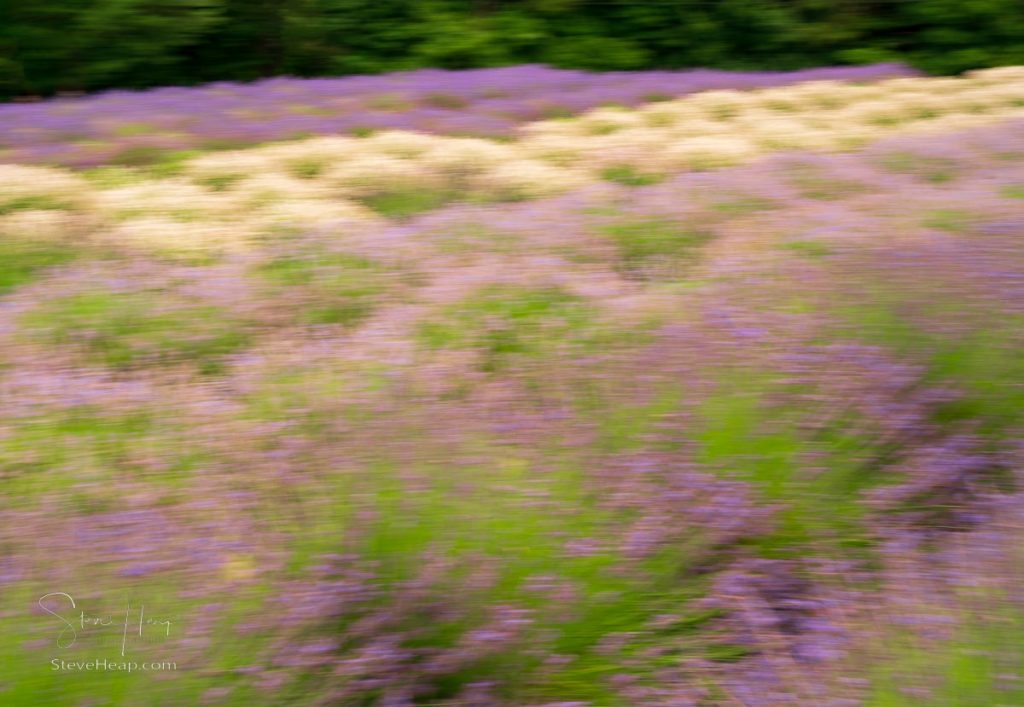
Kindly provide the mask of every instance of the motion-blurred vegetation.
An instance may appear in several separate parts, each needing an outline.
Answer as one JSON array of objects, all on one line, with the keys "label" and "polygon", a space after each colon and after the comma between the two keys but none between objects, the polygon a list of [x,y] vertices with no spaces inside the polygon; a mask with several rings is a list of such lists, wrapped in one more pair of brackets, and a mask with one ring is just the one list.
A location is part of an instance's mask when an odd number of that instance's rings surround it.
[{"label": "motion-blurred vegetation", "polygon": [[35,0],[0,4],[0,98],[122,87],[132,88],[226,80],[249,80],[282,74],[308,76],[390,72],[426,67],[457,69],[529,63],[598,70],[700,67],[785,70],[816,65],[903,61],[932,73],[950,73],[980,67],[1024,63],[1024,8],[1018,0],[726,0],[395,0],[383,3],[366,0]]}]

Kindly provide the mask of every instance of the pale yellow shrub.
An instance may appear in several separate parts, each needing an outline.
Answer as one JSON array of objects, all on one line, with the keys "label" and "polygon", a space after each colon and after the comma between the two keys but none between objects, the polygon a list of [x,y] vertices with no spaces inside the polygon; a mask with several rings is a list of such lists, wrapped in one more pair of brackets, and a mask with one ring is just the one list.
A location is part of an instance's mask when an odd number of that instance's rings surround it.
[{"label": "pale yellow shrub", "polygon": [[364,198],[391,191],[419,188],[437,188],[444,185],[443,175],[429,165],[419,161],[412,161],[381,154],[365,154],[346,162],[334,165],[326,170],[321,179],[335,189],[338,194],[351,198]]},{"label": "pale yellow shrub", "polygon": [[1024,66],[1007,66],[976,70],[967,72],[965,75],[968,79],[981,84],[1000,84],[1008,82],[1024,82]]},{"label": "pale yellow shrub", "polygon": [[859,123],[884,127],[889,126],[894,126],[911,119],[914,111],[909,107],[902,104],[897,100],[890,99],[886,100],[878,100],[862,101],[851,104],[836,112],[836,117],[839,123]]},{"label": "pale yellow shrub", "polygon": [[485,197],[504,200],[530,199],[560,193],[582,185],[590,181],[591,177],[584,173],[558,167],[538,160],[520,159],[497,163],[471,179],[470,188]]},{"label": "pale yellow shrub", "polygon": [[799,111],[805,106],[806,100],[805,96],[791,88],[785,87],[765,89],[754,92],[751,101],[751,105],[756,107],[775,111],[792,112]]},{"label": "pale yellow shrub", "polygon": [[433,147],[418,158],[417,163],[423,166],[426,170],[440,173],[450,180],[458,181],[487,170],[500,163],[519,159],[521,154],[517,145],[501,144],[481,139],[467,138],[449,138],[439,140]]},{"label": "pale yellow shrub", "polygon": [[675,141],[666,145],[659,155],[655,156],[658,162],[666,167],[700,170],[731,166],[748,161],[759,155],[761,151],[750,141],[741,137],[705,136],[703,137],[693,137]]},{"label": "pale yellow shrub", "polygon": [[919,78],[916,90],[922,92],[926,92],[933,95],[944,95],[956,93],[964,90],[968,85],[967,80],[951,77]]},{"label": "pale yellow shrub", "polygon": [[442,138],[430,134],[407,131],[384,131],[363,139],[364,149],[368,152],[372,151],[387,155],[404,158],[413,158],[419,156],[435,147]]},{"label": "pale yellow shrub", "polygon": [[329,184],[321,180],[300,179],[277,172],[263,172],[234,183],[229,192],[240,213],[247,209],[267,204],[297,199],[306,200],[329,196],[333,190]]},{"label": "pale yellow shrub", "polygon": [[734,126],[730,121],[720,120],[716,121],[704,118],[695,118],[679,122],[670,128],[666,128],[662,132],[668,140],[672,140],[692,137],[715,136],[726,136],[734,133]]},{"label": "pale yellow shrub", "polygon": [[793,95],[798,99],[798,105],[807,108],[819,108],[829,109],[842,107],[855,99],[848,91],[849,86],[838,81],[823,80],[803,83],[798,86],[799,90],[795,91]]},{"label": "pale yellow shrub", "polygon": [[256,229],[263,231],[286,227],[307,227],[320,223],[347,220],[379,220],[379,216],[371,210],[359,204],[339,199],[321,200],[297,198],[268,204],[253,213],[247,222]]},{"label": "pale yellow shrub", "polygon": [[656,128],[660,128],[671,127],[686,117],[694,117],[696,112],[681,109],[678,104],[657,103],[650,106],[643,107],[638,110],[638,114],[643,124],[649,127]]},{"label": "pale yellow shrub", "polygon": [[589,140],[576,135],[568,136],[545,134],[534,134],[524,138],[517,146],[523,155],[529,158],[544,160],[560,166],[569,166],[579,163],[588,150],[590,144]]},{"label": "pale yellow shrub", "polygon": [[985,87],[975,86],[949,97],[950,104],[953,108],[952,112],[959,114],[980,113],[985,113],[999,106],[1000,102],[989,88]]},{"label": "pale yellow shrub", "polygon": [[84,179],[70,172],[54,168],[14,164],[0,164],[0,211],[29,209],[52,210],[85,208],[90,204],[93,189],[92,185]]},{"label": "pale yellow shrub", "polygon": [[904,131],[918,133],[936,133],[953,132],[991,124],[993,120],[992,116],[987,114],[969,114],[957,113],[926,120],[917,121],[904,127]]},{"label": "pale yellow shrub", "polygon": [[967,92],[968,103],[972,101],[983,106],[989,110],[996,110],[1009,107],[1019,107],[1024,106],[1024,82],[1019,82],[985,86]]},{"label": "pale yellow shrub", "polygon": [[237,222],[228,223],[218,222],[183,222],[160,216],[148,216],[120,222],[111,228],[100,232],[99,239],[123,246],[136,247],[172,255],[190,256],[243,249],[253,235],[252,231]]},{"label": "pale yellow shrub", "polygon": [[643,126],[643,119],[633,111],[628,111],[623,109],[606,107],[593,110],[586,113],[575,121],[579,132],[590,135],[600,135],[614,132],[620,130]]},{"label": "pale yellow shrub", "polygon": [[608,167],[627,165],[642,169],[661,148],[673,138],[665,131],[648,128],[636,128],[601,136],[589,138],[585,157],[579,162],[580,166],[593,170],[601,170]]},{"label": "pale yellow shrub", "polygon": [[[221,180],[225,183],[275,168],[275,159],[262,150],[266,148],[257,148],[250,150],[239,150],[207,154],[188,161],[184,167],[184,174],[197,181],[210,183]],[[295,145],[290,146],[295,149]]]},{"label": "pale yellow shrub", "polygon": [[778,116],[758,121],[748,126],[748,130],[742,134],[747,136],[758,146],[769,150],[790,149],[824,149],[832,145],[832,141],[827,138],[831,131],[814,128],[804,122],[793,117]]},{"label": "pale yellow shrub", "polygon": [[20,210],[0,216],[0,237],[11,237],[35,241],[42,240],[55,240],[67,236],[72,229],[74,223],[72,214],[65,211],[51,210]]},{"label": "pale yellow shrub", "polygon": [[837,150],[845,150],[854,149],[885,136],[893,131],[878,126],[856,123],[838,123],[835,128],[828,132],[828,136],[833,148]]},{"label": "pale yellow shrub", "polygon": [[937,117],[954,109],[947,97],[925,93],[910,93],[898,99],[905,111],[905,115],[914,120]]},{"label": "pale yellow shrub", "polygon": [[331,136],[271,145],[257,149],[260,155],[266,159],[268,164],[267,168],[296,176],[314,176],[331,165],[349,160],[366,150],[359,139]]},{"label": "pale yellow shrub", "polygon": [[545,120],[528,123],[520,126],[515,130],[521,139],[528,139],[536,137],[575,137],[579,135],[579,131],[574,126],[575,120]]},{"label": "pale yellow shrub", "polygon": [[697,93],[685,100],[689,108],[698,111],[707,117],[718,120],[726,119],[737,115],[752,105],[756,99],[751,98],[751,94],[733,90],[713,90]]},{"label": "pale yellow shrub", "polygon": [[162,216],[178,220],[189,220],[206,219],[227,216],[235,209],[234,201],[222,194],[207,190],[183,179],[162,179],[136,183],[123,187],[97,191],[94,198],[96,211],[103,219],[117,220],[145,216]]}]

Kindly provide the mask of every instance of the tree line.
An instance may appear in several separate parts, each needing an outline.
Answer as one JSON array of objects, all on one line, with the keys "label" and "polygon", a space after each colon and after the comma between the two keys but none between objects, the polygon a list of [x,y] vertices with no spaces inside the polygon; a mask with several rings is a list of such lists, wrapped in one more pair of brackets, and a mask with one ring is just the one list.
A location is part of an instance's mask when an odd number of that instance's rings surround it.
[{"label": "tree line", "polygon": [[902,61],[930,73],[954,73],[973,68],[1024,63],[1024,0],[0,0],[0,98],[51,94],[59,92],[192,84],[221,80],[244,81],[275,75],[324,76],[389,72],[427,67],[457,69],[533,63],[594,71],[700,67],[745,70],[787,70],[812,66]]}]

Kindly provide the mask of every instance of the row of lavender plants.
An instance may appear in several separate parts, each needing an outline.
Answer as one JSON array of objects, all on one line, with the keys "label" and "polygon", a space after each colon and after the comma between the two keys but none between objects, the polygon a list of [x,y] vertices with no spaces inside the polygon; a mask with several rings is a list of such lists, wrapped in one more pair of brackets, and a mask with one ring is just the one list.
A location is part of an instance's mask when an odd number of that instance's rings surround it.
[{"label": "row of lavender plants", "polygon": [[[7,704],[573,705],[991,705],[1023,702],[1020,581],[1024,260],[1024,124],[1018,121],[942,136],[889,138],[854,155],[781,154],[744,167],[683,175],[647,187],[599,182],[554,198],[519,203],[451,206],[405,222],[349,222],[264,238],[258,247],[190,265],[84,238],[0,240],[0,322],[2,614],[0,700]],[[163,667],[132,672],[61,667],[97,657]]]},{"label": "row of lavender plants", "polygon": [[464,71],[425,70],[384,75],[326,79],[277,78],[246,84],[218,83],[196,88],[163,88],[137,92],[117,91],[76,98],[61,98],[38,103],[0,105],[0,161],[86,166],[115,162],[143,165],[180,151],[219,149],[318,135],[355,134],[397,129],[457,135],[508,137],[520,123],[576,114],[601,105],[632,106],[707,90],[760,88],[813,80],[871,81],[915,74],[901,65],[885,64],[870,66],[826,68],[789,72],[738,73],[706,70],[592,73],[555,69],[539,65]]},{"label": "row of lavender plants", "polygon": [[456,202],[487,203],[526,200],[567,192],[589,183],[608,181],[630,185],[654,184],[684,170],[702,171],[750,162],[773,152],[802,149],[826,152],[851,150],[887,135],[933,134],[997,123],[1024,115],[1024,67],[1005,67],[969,73],[964,78],[898,78],[865,86],[831,81],[811,81],[783,87],[745,91],[710,91],[633,110],[601,108],[571,119],[524,124],[518,140],[508,143],[404,131],[385,131],[370,137],[319,137],[178,159],[147,167],[106,166],[77,173],[66,169],[16,164],[0,165],[0,231],[32,238],[77,231],[117,243],[198,258],[222,250],[244,250],[265,236],[331,221],[403,219]]}]

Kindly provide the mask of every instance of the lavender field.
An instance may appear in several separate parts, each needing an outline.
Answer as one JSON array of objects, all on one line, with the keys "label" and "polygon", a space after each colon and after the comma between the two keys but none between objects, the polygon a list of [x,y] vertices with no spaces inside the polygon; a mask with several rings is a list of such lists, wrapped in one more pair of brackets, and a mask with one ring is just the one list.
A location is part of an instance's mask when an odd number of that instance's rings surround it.
[{"label": "lavender field", "polygon": [[827,68],[788,72],[743,73],[706,70],[593,73],[531,65],[466,71],[422,70],[378,76],[358,76],[334,79],[268,79],[248,84],[217,83],[198,88],[171,87],[141,91],[109,91],[102,94],[35,103],[0,105],[0,157],[3,161],[83,166],[110,164],[138,165],[178,159],[183,152],[235,148],[267,141],[336,134],[363,135],[382,130],[408,130],[455,135],[493,137],[509,136],[525,121],[571,116],[602,105],[634,106],[707,90],[765,88],[815,80],[869,81],[915,75],[909,68],[892,63],[872,66]]},{"label": "lavender field", "polygon": [[[335,90],[367,102],[386,94],[461,97],[438,124],[420,108],[371,137],[343,136],[363,108],[318,117],[320,138],[136,164],[79,162],[55,115],[77,126],[109,109],[131,124],[188,116],[189,88],[0,108],[0,122],[36,121],[39,134],[15,138],[0,169],[0,609],[0,705],[690,706],[984,706],[1024,704],[1024,248],[1024,68],[1007,67],[960,78],[892,77],[893,67],[787,76],[574,77],[552,72],[550,85],[524,79],[511,98],[485,97],[484,72],[207,87],[227,105],[318,106]],[[443,135],[483,127],[488,101],[539,102],[550,91],[575,118],[517,125],[549,114],[526,112],[492,124],[504,142]],[[267,115],[234,127],[247,143],[285,138],[291,124]],[[175,150],[212,135],[198,127]],[[585,110],[613,100],[633,108]]]}]

